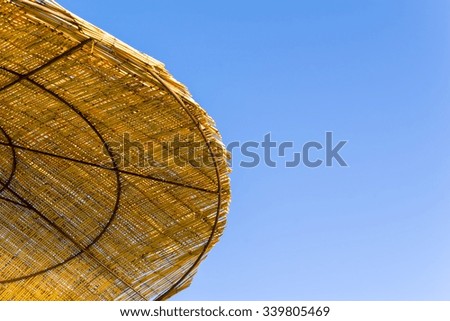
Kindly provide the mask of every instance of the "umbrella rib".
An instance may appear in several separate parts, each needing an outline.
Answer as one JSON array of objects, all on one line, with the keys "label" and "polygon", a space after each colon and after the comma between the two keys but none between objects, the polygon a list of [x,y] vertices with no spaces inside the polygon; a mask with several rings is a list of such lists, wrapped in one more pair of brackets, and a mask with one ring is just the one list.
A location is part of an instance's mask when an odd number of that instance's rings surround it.
[{"label": "umbrella rib", "polygon": [[16,201],[14,201],[8,198],[1,196],[0,195],[0,199],[4,201],[9,202],[18,206],[19,206],[23,207],[28,208],[28,206]]},{"label": "umbrella rib", "polygon": [[160,301],[165,300],[170,297],[172,292],[176,290],[189,276],[198,266],[207,253],[208,248],[213,244],[214,235],[215,235],[219,227],[219,221],[222,204],[222,184],[217,159],[215,155],[212,151],[211,145],[207,138],[205,133],[198,121],[188,108],[181,97],[165,83],[165,81],[153,71],[149,70],[150,74],[159,81],[162,86],[175,98],[186,113],[190,117],[202,136],[210,152],[214,164],[217,180],[218,188],[217,192],[218,198],[217,210],[212,231],[200,254],[194,262],[180,278],[168,289],[153,299],[156,301]]},{"label": "umbrella rib", "polygon": [[14,144],[5,143],[0,141],[0,145],[5,146],[9,146],[14,149],[18,149],[34,153],[45,155],[51,157],[57,158],[72,162],[94,167],[110,171],[117,171],[121,173],[121,174],[125,174],[155,181],[166,184],[173,185],[186,188],[195,190],[207,193],[216,194],[217,191],[212,190],[194,186],[179,182],[172,181],[161,178],[155,177],[150,175],[146,175],[124,170],[112,168],[107,166],[93,163],[64,156],[51,153],[22,146]]},{"label": "umbrella rib", "polygon": [[4,67],[0,67],[1,70],[5,71],[14,75],[18,77],[18,78],[8,84],[7,84],[0,88],[0,91],[3,91],[11,87],[24,79],[27,79],[36,73],[40,71],[58,61],[70,55],[88,43],[93,40],[89,38],[81,42],[77,45],[73,47],[59,55],[51,59],[42,65],[31,71],[25,74],[22,74]]},{"label": "umbrella rib", "polygon": [[[16,153],[14,149],[15,148],[11,148],[12,156],[12,165],[11,172],[6,182],[4,183],[0,181],[0,185],[4,185],[0,188],[0,193],[4,191],[10,184],[15,174],[17,167],[17,160]],[[12,144],[12,140],[11,138],[1,126],[0,129],[0,130],[6,138],[9,144]]]},{"label": "umbrella rib", "polygon": [[[79,253],[84,253],[90,257],[96,262],[127,287],[138,295],[144,300],[148,300],[140,293],[130,284],[118,275],[102,262],[93,254],[89,250],[93,243],[88,247],[84,247],[75,240],[66,232],[51,220],[48,218],[31,204],[16,192],[9,187],[6,189],[9,191],[23,203],[21,205],[36,213],[36,214],[51,226],[69,241],[77,247],[81,252]],[[24,279],[44,273],[51,269],[46,269],[37,273],[21,278],[15,279],[14,281]],[[78,254],[65,261],[60,263],[56,266],[50,267],[53,269],[62,265],[66,263],[77,256]],[[0,283],[8,283],[13,281],[0,281]]]}]

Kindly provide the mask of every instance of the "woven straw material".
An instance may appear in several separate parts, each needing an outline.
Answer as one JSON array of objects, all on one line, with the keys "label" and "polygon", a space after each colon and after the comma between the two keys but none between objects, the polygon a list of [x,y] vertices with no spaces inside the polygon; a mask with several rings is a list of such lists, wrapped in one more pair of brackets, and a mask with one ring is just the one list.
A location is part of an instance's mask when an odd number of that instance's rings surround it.
[{"label": "woven straw material", "polygon": [[[213,121],[193,99],[185,87],[175,80],[158,61],[135,50],[64,9],[53,1],[35,0],[0,0],[0,300],[165,300],[188,286],[201,263],[223,232],[230,198],[228,155]],[[195,154],[190,148],[180,148],[176,154],[167,143],[172,141],[180,136],[185,147],[196,146]],[[142,146],[151,146],[154,155],[164,155],[147,162],[149,156],[142,157]],[[122,154],[124,137],[132,141],[128,159]]]}]

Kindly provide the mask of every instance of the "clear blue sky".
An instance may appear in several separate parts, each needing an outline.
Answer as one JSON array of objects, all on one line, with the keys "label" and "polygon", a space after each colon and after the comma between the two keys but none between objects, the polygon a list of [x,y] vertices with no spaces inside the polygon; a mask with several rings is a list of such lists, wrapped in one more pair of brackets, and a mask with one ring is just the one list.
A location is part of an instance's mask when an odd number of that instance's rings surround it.
[{"label": "clear blue sky", "polygon": [[77,0],[58,0],[65,7],[131,45],[165,63],[169,71],[189,88],[195,98],[216,121],[226,144],[235,141],[261,141],[269,131],[275,141],[293,141],[298,150],[309,140],[324,141],[325,131],[333,131],[336,140],[349,140],[341,153],[350,167],[293,168],[260,166],[251,169],[239,167],[239,160],[245,158],[237,152],[232,175],[233,199],[226,232],[200,269],[191,287],[174,298],[181,300],[450,300],[450,2],[446,0],[353,0],[229,1]]}]

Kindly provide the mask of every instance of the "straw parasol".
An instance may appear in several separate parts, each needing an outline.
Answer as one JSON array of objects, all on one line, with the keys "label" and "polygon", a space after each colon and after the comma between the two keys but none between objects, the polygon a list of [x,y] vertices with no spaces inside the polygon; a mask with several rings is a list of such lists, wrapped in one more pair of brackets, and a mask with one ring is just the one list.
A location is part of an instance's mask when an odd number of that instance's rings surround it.
[{"label": "straw parasol", "polygon": [[228,155],[213,121],[193,99],[186,88],[172,77],[160,62],[137,51],[49,0],[0,0],[0,300],[165,300],[190,285],[199,265],[218,240],[223,231],[230,198]]}]

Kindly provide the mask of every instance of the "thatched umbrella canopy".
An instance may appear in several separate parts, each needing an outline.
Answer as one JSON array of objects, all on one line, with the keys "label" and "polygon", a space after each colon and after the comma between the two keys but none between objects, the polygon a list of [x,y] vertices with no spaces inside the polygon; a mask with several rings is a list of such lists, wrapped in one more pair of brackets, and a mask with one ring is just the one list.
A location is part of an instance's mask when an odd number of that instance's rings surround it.
[{"label": "thatched umbrella canopy", "polygon": [[213,121],[193,99],[185,87],[175,80],[158,61],[137,51],[69,12],[51,0],[0,0],[0,300],[131,300],[166,299],[188,286],[200,263],[222,234],[230,198],[228,155]]}]

